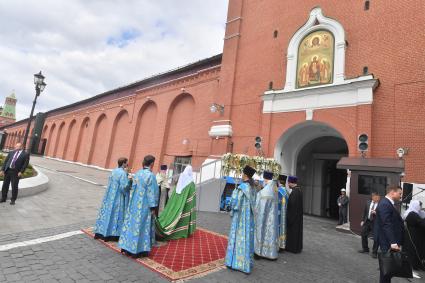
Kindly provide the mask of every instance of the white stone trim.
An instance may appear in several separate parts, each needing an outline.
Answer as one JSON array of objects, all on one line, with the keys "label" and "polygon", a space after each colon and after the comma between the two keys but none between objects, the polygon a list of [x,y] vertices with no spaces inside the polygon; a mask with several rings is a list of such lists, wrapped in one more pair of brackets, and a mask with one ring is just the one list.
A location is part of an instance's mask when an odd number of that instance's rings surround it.
[{"label": "white stone trim", "polygon": [[[300,43],[304,38],[304,37],[312,32],[319,30],[329,30],[334,36],[334,56],[333,79],[333,85],[344,83],[345,75],[345,33],[341,24],[335,20],[324,16],[320,7],[316,7],[310,12],[310,16],[308,20],[292,37],[288,46],[287,57],[286,84],[284,88],[285,92],[293,91],[295,89],[296,83],[298,48]],[[316,21],[320,24],[315,25]]]},{"label": "white stone trim", "polygon": [[276,90],[266,91],[263,97],[263,113],[273,113],[311,110],[355,106],[369,104],[373,104],[373,92],[380,82],[371,75],[368,75],[349,80],[345,80],[343,84],[335,85],[326,85],[318,86],[306,89],[298,89],[288,92],[284,90]]},{"label": "white stone trim", "polygon": [[[18,196],[19,197],[25,197],[34,195],[44,191],[48,189],[49,178],[44,174],[41,171],[38,166],[33,165],[33,169],[37,172],[37,175],[33,177],[25,178],[24,178],[19,181]],[[8,197],[11,197],[11,190],[9,190],[8,195]],[[4,181],[0,181],[0,186],[2,186],[3,182]]]},{"label": "white stone trim", "polygon": [[29,240],[27,241],[17,242],[9,244],[1,245],[0,247],[0,251],[7,251],[16,248],[23,247],[40,244],[47,242],[58,240],[66,238],[77,235],[79,235],[85,233],[80,230],[76,230],[78,231],[73,231],[55,235]]},{"label": "white stone trim", "polygon": [[232,126],[227,124],[228,125],[216,125],[212,126],[209,132],[209,136],[212,137],[229,137],[233,135],[233,133]]}]

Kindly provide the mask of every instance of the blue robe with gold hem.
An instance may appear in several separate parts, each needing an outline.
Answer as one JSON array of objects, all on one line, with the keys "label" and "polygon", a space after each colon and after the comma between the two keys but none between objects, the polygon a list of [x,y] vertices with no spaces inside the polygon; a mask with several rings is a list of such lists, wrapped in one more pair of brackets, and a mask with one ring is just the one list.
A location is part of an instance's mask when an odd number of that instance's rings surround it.
[{"label": "blue robe with gold hem", "polygon": [[261,257],[272,259],[277,259],[279,247],[278,246],[278,196],[276,184],[274,181],[270,181],[264,188],[257,193],[255,211],[256,215],[255,220],[255,254]]},{"label": "blue robe with gold hem", "polygon": [[243,182],[232,192],[231,207],[231,212],[232,222],[229,234],[227,251],[225,261],[226,266],[236,270],[239,270],[245,273],[250,273],[252,269],[253,265],[254,241],[254,214],[253,189],[247,182]]},{"label": "blue robe with gold hem", "polygon": [[285,249],[286,245],[286,219],[287,203],[289,195],[285,187],[281,186],[280,185],[278,192],[279,199],[278,206],[278,211],[279,217],[278,215],[279,222],[278,220],[279,226],[279,248],[284,249]]},{"label": "blue robe with gold hem", "polygon": [[136,173],[133,179],[133,194],[130,200],[129,206],[126,213],[121,235],[118,243],[119,247],[133,254],[137,254],[150,251],[152,246],[155,242],[155,223],[151,211],[151,209],[158,206],[158,202],[159,190],[155,176],[148,168],[144,168]]},{"label": "blue robe with gold hem", "polygon": [[93,231],[95,234],[99,234],[106,238],[107,237],[119,237],[120,235],[125,216],[126,206],[126,198],[129,194],[130,188],[130,182],[127,176],[127,172],[122,168],[120,167],[113,170],[109,178],[108,185],[106,189],[105,194]]}]

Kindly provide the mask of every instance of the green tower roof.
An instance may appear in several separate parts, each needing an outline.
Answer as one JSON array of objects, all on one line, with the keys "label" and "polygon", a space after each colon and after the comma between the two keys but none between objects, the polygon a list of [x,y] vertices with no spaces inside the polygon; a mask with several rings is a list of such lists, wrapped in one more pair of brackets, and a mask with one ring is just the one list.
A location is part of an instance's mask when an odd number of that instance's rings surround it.
[{"label": "green tower roof", "polygon": [[16,119],[16,97],[14,91],[12,91],[12,93],[7,97],[6,98],[4,106],[2,111],[0,115],[2,117],[4,117],[12,119]]},{"label": "green tower roof", "polygon": [[8,97],[13,99],[17,99],[16,98],[14,91],[12,91],[12,92]]}]

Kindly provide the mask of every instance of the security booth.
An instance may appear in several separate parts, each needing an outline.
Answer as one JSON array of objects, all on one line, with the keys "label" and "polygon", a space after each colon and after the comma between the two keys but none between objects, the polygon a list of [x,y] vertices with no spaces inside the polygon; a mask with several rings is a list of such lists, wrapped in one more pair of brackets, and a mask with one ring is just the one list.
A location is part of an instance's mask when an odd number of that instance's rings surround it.
[{"label": "security booth", "polygon": [[357,233],[361,233],[361,228],[360,224],[365,205],[370,196],[373,191],[378,192],[383,198],[386,194],[386,188],[389,186],[400,186],[402,174],[405,167],[403,159],[375,158],[361,158],[343,157],[337,164],[337,169],[346,169],[351,172],[349,198],[350,198],[349,211],[349,215],[350,229]]}]

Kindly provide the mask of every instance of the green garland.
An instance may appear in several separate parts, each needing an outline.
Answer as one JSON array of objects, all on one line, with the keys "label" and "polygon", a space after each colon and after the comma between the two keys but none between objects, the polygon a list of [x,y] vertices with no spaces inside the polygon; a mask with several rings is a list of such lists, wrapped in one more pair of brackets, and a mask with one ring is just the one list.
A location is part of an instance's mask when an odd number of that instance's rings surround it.
[{"label": "green garland", "polygon": [[250,156],[242,154],[238,154],[226,153],[222,158],[222,174],[227,177],[231,172],[235,172],[235,176],[238,176],[242,174],[243,168],[247,165],[252,167],[256,170],[258,175],[262,175],[263,171],[269,171],[273,172],[275,178],[277,178],[280,173],[281,169],[281,165],[277,161],[272,158],[266,158],[259,156]]}]

